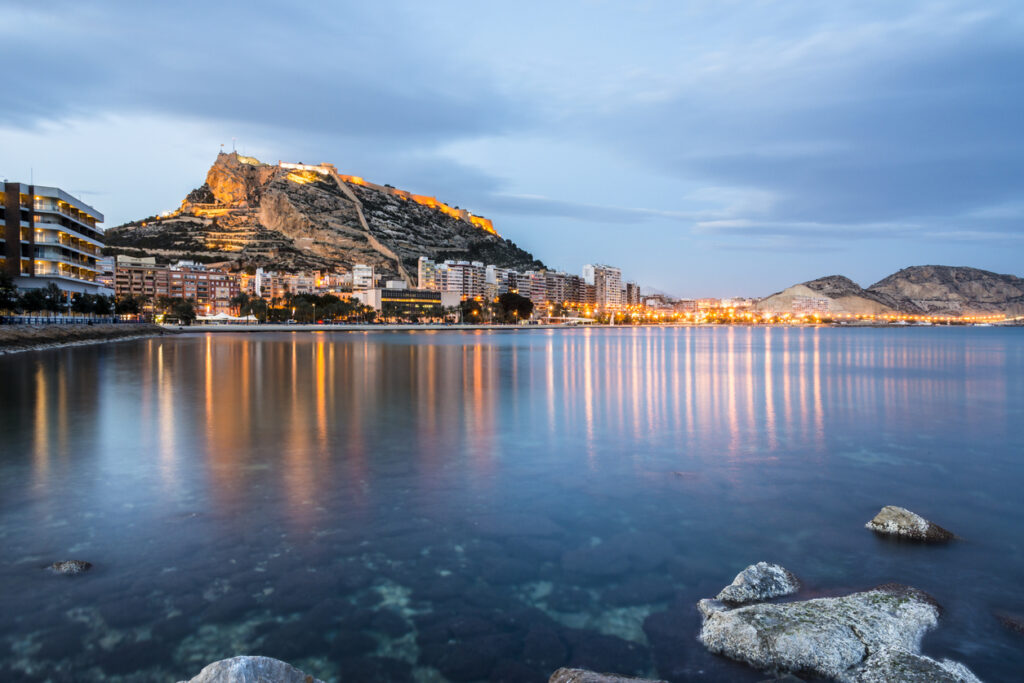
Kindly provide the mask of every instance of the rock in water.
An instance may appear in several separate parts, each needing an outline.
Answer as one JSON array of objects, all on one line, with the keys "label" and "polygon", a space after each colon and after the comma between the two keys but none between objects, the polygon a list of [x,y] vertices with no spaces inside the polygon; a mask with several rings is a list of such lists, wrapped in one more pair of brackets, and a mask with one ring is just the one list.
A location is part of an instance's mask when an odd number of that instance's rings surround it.
[{"label": "rock in water", "polygon": [[55,573],[63,575],[78,575],[88,570],[93,566],[89,562],[78,560],[67,560],[55,562],[48,568]]},{"label": "rock in water", "polygon": [[561,668],[552,673],[548,683],[665,683],[665,681],[650,679],[644,679],[612,674],[598,673],[583,669]]},{"label": "rock in water", "polygon": [[763,601],[771,598],[793,594],[799,590],[800,584],[797,578],[790,572],[781,566],[764,562],[759,563],[749,566],[736,576],[732,583],[720,592],[716,599],[723,602],[733,604],[740,604]]},{"label": "rock in water", "polygon": [[318,679],[301,671],[282,661],[263,656],[240,656],[215,662],[206,666],[199,674],[185,683],[324,683]]},{"label": "rock in water", "polygon": [[729,610],[706,610],[699,640],[710,650],[765,671],[803,672],[845,683],[866,683],[878,681],[951,681],[975,683],[979,680],[965,667],[954,662],[940,662],[919,654],[919,643],[923,634],[937,625],[939,609],[934,600],[921,591],[903,586],[889,584],[868,591],[837,598],[825,598],[781,604],[762,603]]},{"label": "rock in water", "polygon": [[896,536],[926,542],[945,542],[955,537],[953,533],[904,508],[893,506],[886,506],[865,526],[879,534]]}]

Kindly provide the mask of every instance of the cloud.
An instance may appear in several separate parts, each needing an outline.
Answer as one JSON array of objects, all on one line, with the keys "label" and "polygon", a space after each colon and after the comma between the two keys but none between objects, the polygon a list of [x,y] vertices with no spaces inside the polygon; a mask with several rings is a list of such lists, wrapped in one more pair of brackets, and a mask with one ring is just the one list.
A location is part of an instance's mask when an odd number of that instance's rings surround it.
[{"label": "cloud", "polygon": [[609,206],[583,203],[532,195],[521,195],[496,193],[488,196],[485,201],[493,210],[511,214],[569,218],[575,220],[605,223],[634,223],[657,219],[669,219],[689,222],[696,218],[706,214],[699,212],[692,212]]}]

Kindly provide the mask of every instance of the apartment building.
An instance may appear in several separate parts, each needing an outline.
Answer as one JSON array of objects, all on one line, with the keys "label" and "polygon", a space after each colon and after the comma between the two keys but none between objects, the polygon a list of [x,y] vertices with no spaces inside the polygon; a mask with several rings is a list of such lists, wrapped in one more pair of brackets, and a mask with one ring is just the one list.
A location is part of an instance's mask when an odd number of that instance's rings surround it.
[{"label": "apartment building", "polygon": [[99,294],[114,293],[96,281],[101,271],[98,263],[103,245],[102,231],[97,225],[103,221],[103,215],[86,203],[58,188],[31,185],[18,182],[6,182],[1,185],[0,200],[0,268],[14,279],[19,288],[43,288],[52,283],[66,291]]},{"label": "apartment building", "polygon": [[587,284],[595,287],[595,305],[601,308],[621,308],[623,304],[623,286],[620,268],[602,264],[588,264],[583,267],[583,277]]}]

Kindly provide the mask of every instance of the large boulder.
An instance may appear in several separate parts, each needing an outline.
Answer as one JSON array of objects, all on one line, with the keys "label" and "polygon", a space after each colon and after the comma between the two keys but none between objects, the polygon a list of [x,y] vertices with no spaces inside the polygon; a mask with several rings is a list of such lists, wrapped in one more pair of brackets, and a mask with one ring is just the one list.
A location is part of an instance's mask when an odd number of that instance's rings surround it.
[{"label": "large boulder", "polygon": [[667,683],[660,680],[638,678],[613,674],[599,673],[583,669],[567,668],[560,668],[553,673],[548,683]]},{"label": "large boulder", "polygon": [[778,565],[765,562],[759,562],[748,567],[738,574],[730,585],[725,588],[717,595],[716,599],[729,604],[740,604],[763,601],[771,598],[789,595],[797,592],[800,587],[799,580],[788,570]]},{"label": "large boulder", "polygon": [[824,598],[780,604],[763,603],[728,609],[721,603],[702,602],[703,623],[700,634],[700,641],[711,651],[748,664],[760,670],[804,673],[845,683],[872,683],[876,681],[909,681],[942,680],[972,683],[979,681],[967,668],[953,662],[933,660],[918,653],[922,635],[937,625],[939,609],[935,601],[921,591],[896,584],[888,584],[871,590],[835,598]]},{"label": "large boulder", "polygon": [[904,508],[896,506],[885,506],[873,519],[866,524],[867,528],[879,534],[896,536],[918,541],[929,542],[945,542],[955,538],[953,533]]},{"label": "large boulder", "polygon": [[199,674],[188,681],[179,683],[324,683],[280,660],[259,656],[240,656],[215,662],[202,669]]}]

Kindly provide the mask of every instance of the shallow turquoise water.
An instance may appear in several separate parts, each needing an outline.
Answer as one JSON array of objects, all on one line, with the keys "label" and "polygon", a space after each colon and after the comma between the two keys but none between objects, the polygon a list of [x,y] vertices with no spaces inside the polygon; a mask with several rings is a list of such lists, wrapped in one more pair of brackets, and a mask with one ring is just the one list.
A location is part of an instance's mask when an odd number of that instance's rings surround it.
[{"label": "shallow turquoise water", "polygon": [[[565,663],[681,680],[762,680],[762,674],[707,654],[699,644],[696,599],[713,595],[747,564],[763,560],[782,563],[805,581],[804,597],[849,591],[895,580],[930,591],[945,608],[940,628],[924,638],[925,653],[961,660],[986,680],[1011,680],[1024,668],[1024,639],[1000,626],[993,612],[1024,613],[1018,586],[1024,575],[1024,463],[1024,331],[996,328],[855,329],[774,329],[731,327],[479,332],[215,334],[134,341],[0,357],[0,615],[0,680],[181,680],[211,661],[241,653],[276,655],[328,680],[541,680]],[[945,548],[883,542],[862,526],[884,504],[906,505],[964,537]],[[40,568],[66,557],[90,560],[96,568],[77,579],[51,576]]]}]

